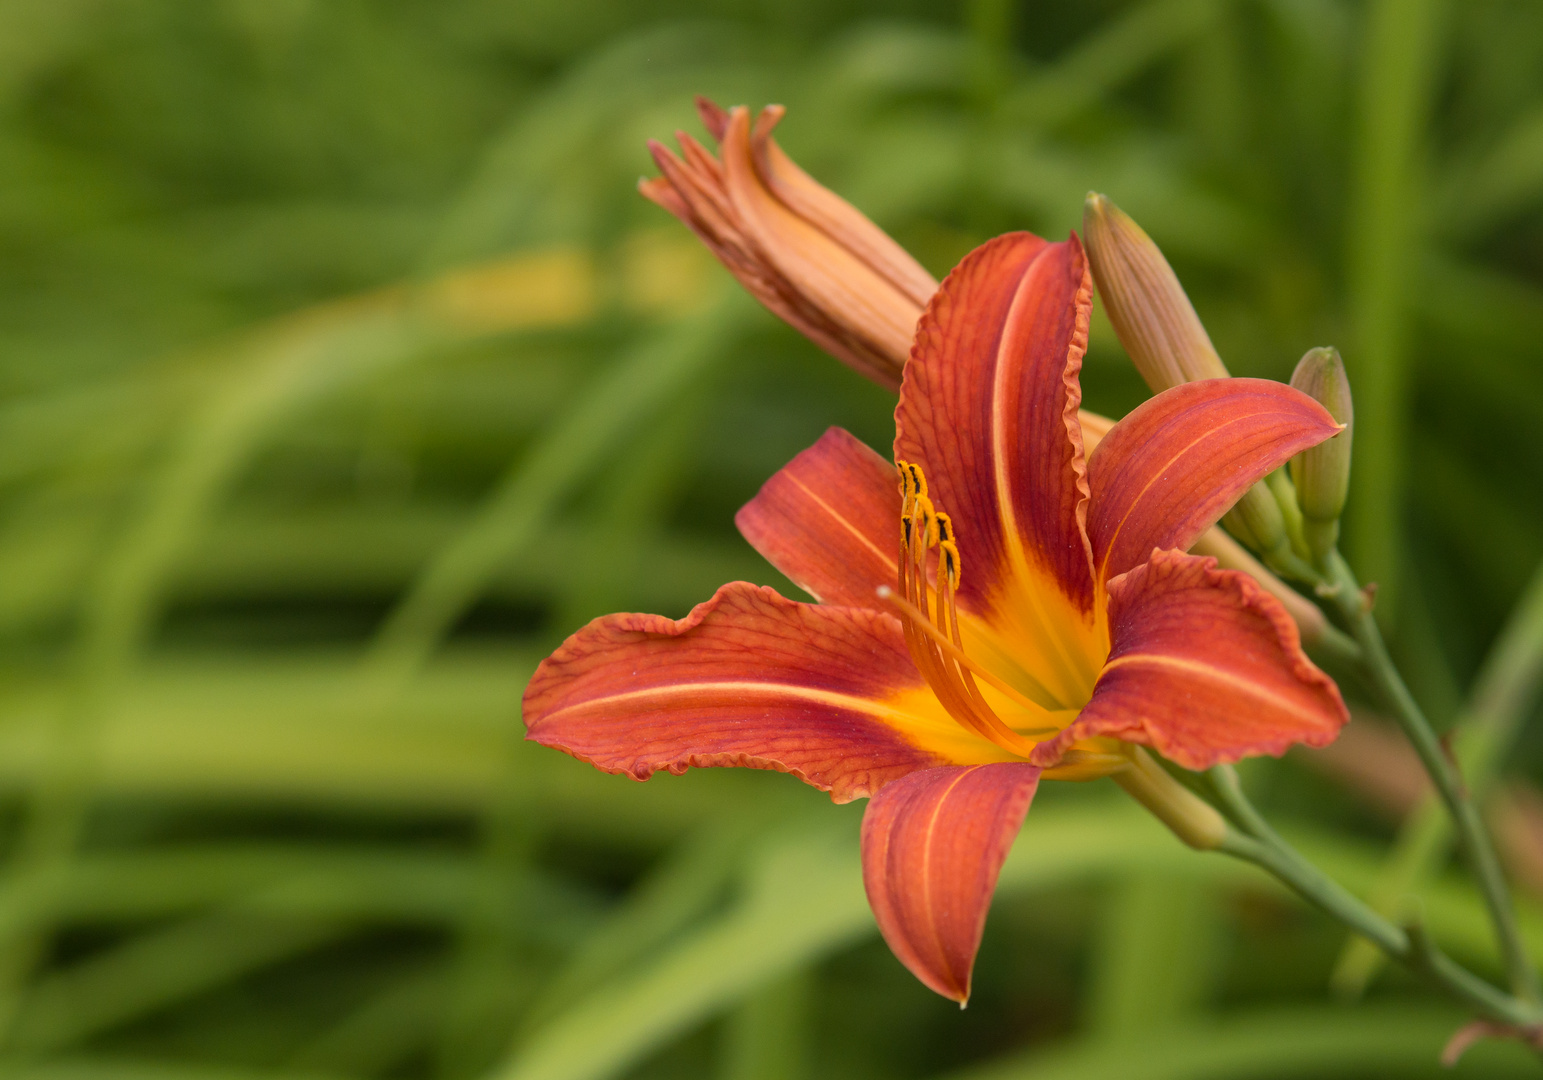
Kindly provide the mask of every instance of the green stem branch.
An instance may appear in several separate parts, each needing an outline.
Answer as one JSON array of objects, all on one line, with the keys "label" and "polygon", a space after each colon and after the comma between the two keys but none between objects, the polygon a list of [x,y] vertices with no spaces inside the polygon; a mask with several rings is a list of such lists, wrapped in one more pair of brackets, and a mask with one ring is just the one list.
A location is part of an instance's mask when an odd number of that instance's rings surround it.
[{"label": "green stem branch", "polygon": [[1336,552],[1326,562],[1332,581],[1327,593],[1362,650],[1364,671],[1409,739],[1454,823],[1460,847],[1476,879],[1497,937],[1509,983],[1515,995],[1530,1002],[1542,1001],[1537,974],[1524,947],[1510,893],[1489,835],[1456,765],[1444,748],[1396,669],[1358,583],[1345,560]]},{"label": "green stem branch", "polygon": [[1217,850],[1256,865],[1278,879],[1310,903],[1467,1004],[1484,1017],[1518,1027],[1532,1027],[1543,1023],[1543,1007],[1532,1001],[1505,993],[1461,966],[1437,948],[1417,927],[1403,928],[1393,924],[1305,859],[1265,822],[1243,792],[1233,768],[1222,765],[1210,771],[1212,791],[1237,828],[1229,831]]}]

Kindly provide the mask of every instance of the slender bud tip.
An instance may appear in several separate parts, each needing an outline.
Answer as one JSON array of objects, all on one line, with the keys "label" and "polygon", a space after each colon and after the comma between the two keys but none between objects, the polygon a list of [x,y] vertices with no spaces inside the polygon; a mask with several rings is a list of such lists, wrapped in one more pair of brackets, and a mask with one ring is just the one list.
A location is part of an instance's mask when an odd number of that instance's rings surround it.
[{"label": "slender bud tip", "polygon": [[1318,347],[1307,351],[1299,362],[1290,381],[1292,386],[1318,401],[1344,429],[1353,423],[1353,406],[1349,382],[1342,359],[1337,349],[1330,347]]},{"label": "slender bud tip", "polygon": [[1337,540],[1338,522],[1348,495],[1354,420],[1350,385],[1341,356],[1335,348],[1310,349],[1302,358],[1292,376],[1291,385],[1320,403],[1341,427],[1340,432],[1293,459],[1290,470],[1307,528],[1307,539],[1315,554],[1322,558]]},{"label": "slender bud tip", "polygon": [[1228,373],[1212,344],[1172,268],[1148,234],[1105,195],[1090,191],[1084,199],[1083,237],[1093,277],[1110,320],[1122,345],[1152,390],[1157,393],[1191,380],[1227,377]]}]

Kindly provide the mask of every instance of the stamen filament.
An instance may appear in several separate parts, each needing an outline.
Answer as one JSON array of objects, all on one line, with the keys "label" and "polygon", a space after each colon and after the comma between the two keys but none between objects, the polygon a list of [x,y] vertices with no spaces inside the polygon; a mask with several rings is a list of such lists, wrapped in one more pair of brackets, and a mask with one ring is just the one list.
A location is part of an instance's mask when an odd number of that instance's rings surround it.
[{"label": "stamen filament", "polygon": [[[915,627],[929,638],[950,658],[1024,708],[1031,711],[1039,711],[1045,708],[1042,704],[1035,702],[1003,680],[978,664],[939,631],[915,605],[901,598],[888,586],[880,586],[877,591],[878,596],[904,613]],[[1053,734],[1060,729],[1053,727],[1027,729],[1024,734]]]},{"label": "stamen filament", "polygon": [[[1030,736],[1052,735],[1060,728],[1053,726],[1020,732],[1005,724],[986,700],[976,681],[978,677],[1029,712],[1052,711],[975,662],[965,654],[955,594],[962,570],[952,522],[947,513],[936,510],[927,493],[926,479],[918,465],[897,461],[902,496],[900,556],[897,571],[897,589],[880,588],[877,595],[894,606],[900,615],[908,650],[927,683],[949,714],[962,726],[1018,757],[1029,758],[1038,742]],[[927,552],[938,547],[938,575],[935,602],[929,602]]]}]

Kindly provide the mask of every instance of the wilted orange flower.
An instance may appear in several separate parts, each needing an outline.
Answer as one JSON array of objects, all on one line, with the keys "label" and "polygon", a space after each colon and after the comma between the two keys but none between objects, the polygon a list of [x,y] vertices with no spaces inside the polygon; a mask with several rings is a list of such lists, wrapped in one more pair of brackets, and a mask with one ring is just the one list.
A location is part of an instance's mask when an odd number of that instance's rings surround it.
[{"label": "wilted orange flower", "polygon": [[655,140],[648,144],[663,176],[640,182],[640,191],[688,225],[763,305],[835,356],[878,383],[897,390],[917,318],[938,284],[907,252],[855,208],[811,178],[782,151],[770,134],[786,110],[776,104],[763,109],[752,127],[747,107],[724,110],[700,96],[696,104],[703,123],[720,144],[721,160],[686,133],[677,133],[683,159]]}]

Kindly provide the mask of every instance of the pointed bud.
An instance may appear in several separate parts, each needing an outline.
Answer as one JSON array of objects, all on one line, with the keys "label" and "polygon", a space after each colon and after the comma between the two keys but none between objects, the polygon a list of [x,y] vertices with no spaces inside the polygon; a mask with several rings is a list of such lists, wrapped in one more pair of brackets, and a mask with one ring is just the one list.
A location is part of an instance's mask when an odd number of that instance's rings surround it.
[{"label": "pointed bud", "polygon": [[718,158],[686,134],[678,134],[683,158],[655,141],[649,145],[662,176],[640,182],[641,193],[675,215],[701,238],[731,273],[769,310],[859,373],[891,389],[898,389],[917,320],[939,284],[903,248],[851,205],[810,177],[782,151],[770,134],[783,115],[782,106],[768,106],[753,123],[745,106],[725,110],[701,97],[697,103],[704,124],[721,146]]},{"label": "pointed bud", "polygon": [[1084,239],[1095,283],[1119,340],[1154,393],[1191,381],[1229,376],[1177,277],[1157,246],[1132,219],[1101,194],[1089,192],[1084,207]]},{"label": "pointed bud", "polygon": [[1298,455],[1289,465],[1303,516],[1306,539],[1316,556],[1321,557],[1331,551],[1337,541],[1338,523],[1349,489],[1353,426],[1353,406],[1349,382],[1339,353],[1334,348],[1316,348],[1306,352],[1290,380],[1292,386],[1317,400],[1346,429],[1326,441]]},{"label": "pointed bud", "polygon": [[1310,558],[1311,554],[1304,540],[1304,520],[1297,498],[1294,485],[1286,468],[1279,468],[1268,475],[1262,483],[1268,488],[1282,513],[1287,535],[1293,550],[1303,558]]}]

